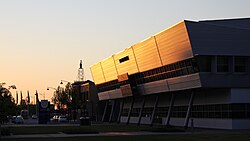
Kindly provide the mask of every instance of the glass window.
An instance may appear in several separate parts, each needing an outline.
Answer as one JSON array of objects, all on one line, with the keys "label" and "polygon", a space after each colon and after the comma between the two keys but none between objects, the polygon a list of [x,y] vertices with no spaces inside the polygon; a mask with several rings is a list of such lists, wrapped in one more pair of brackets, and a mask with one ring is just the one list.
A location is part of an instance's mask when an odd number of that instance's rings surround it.
[{"label": "glass window", "polygon": [[247,66],[246,63],[247,65],[246,61],[247,63],[246,58],[247,57],[237,56],[235,57],[234,58],[234,71],[237,72],[246,72],[247,68],[246,70]]},{"label": "glass window", "polygon": [[169,64],[170,70],[174,70],[175,68],[174,69],[174,64],[170,64],[170,66]]},{"label": "glass window", "polygon": [[187,62],[186,63],[185,62],[186,66],[191,66],[191,62],[190,61],[192,60],[189,59],[185,61]]},{"label": "glass window", "polygon": [[239,119],[246,118],[245,112],[244,111],[242,112],[232,112],[232,118],[235,119]]},{"label": "glass window", "polygon": [[229,70],[229,57],[225,56],[217,56],[217,72],[228,72]]},{"label": "glass window", "polygon": [[211,56],[201,56],[197,57],[199,67],[201,72],[211,72]]},{"label": "glass window", "polygon": [[193,70],[195,73],[199,71],[199,69],[196,58],[192,58],[191,60],[192,62],[192,66]]},{"label": "glass window", "polygon": [[177,63],[174,64],[175,66],[176,71],[178,69],[180,69],[180,65],[178,61]]},{"label": "glass window", "polygon": [[232,104],[232,111],[245,111],[246,109],[246,105],[244,104]]},{"label": "glass window", "polygon": [[169,65],[167,65],[166,67],[165,65],[165,69],[166,73],[168,71],[170,71]]},{"label": "glass window", "polygon": [[120,59],[119,60],[120,63],[124,62],[129,60],[129,56],[126,56]]},{"label": "glass window", "polygon": [[181,61],[180,63],[180,67],[183,68],[187,67],[185,65],[185,61]]}]

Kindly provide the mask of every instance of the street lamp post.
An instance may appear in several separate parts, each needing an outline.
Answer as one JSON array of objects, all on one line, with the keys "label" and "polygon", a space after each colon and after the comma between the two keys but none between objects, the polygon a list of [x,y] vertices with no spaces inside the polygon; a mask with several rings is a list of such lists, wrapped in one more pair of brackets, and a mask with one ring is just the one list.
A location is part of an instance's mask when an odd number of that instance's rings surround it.
[{"label": "street lamp post", "polygon": [[65,80],[61,80],[60,84],[63,84],[63,82],[66,82],[71,84],[71,82]]},{"label": "street lamp post", "polygon": [[52,89],[56,91],[57,91],[57,89],[53,87],[47,87],[47,91],[50,91],[48,90]]},{"label": "street lamp post", "polygon": [[51,87],[47,87],[47,90],[53,89],[56,90],[58,89]]}]

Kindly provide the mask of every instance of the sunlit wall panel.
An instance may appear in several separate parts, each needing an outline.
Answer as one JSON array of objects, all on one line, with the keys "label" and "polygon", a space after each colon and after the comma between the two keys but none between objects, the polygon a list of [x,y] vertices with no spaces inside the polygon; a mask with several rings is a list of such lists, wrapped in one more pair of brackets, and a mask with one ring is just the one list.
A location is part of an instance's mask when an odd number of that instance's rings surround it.
[{"label": "sunlit wall panel", "polygon": [[112,55],[111,57],[110,57],[106,59],[101,62],[102,67],[106,82],[107,81],[109,81],[117,79],[117,72],[113,57]]},{"label": "sunlit wall panel", "polygon": [[147,39],[146,40],[141,42],[137,44],[132,47],[133,48],[136,59],[138,66],[140,72],[141,72],[155,68],[162,66],[162,65],[158,51],[154,37],[151,37]]},{"label": "sunlit wall panel", "polygon": [[159,51],[163,65],[165,65],[179,61],[192,57],[193,55],[189,38],[186,28],[185,22],[183,21],[166,30],[155,35],[156,40],[158,45]]},{"label": "sunlit wall panel", "polygon": [[131,47],[130,47],[119,53],[114,55],[114,58],[116,66],[118,71],[118,75],[125,74],[125,73],[132,74],[138,72],[138,68],[136,63],[133,51]]},{"label": "sunlit wall panel", "polygon": [[95,84],[98,84],[106,82],[105,81],[105,77],[104,77],[101,65],[100,61],[99,63],[97,63],[92,66],[91,65],[90,71],[91,69],[92,76],[94,80]]}]

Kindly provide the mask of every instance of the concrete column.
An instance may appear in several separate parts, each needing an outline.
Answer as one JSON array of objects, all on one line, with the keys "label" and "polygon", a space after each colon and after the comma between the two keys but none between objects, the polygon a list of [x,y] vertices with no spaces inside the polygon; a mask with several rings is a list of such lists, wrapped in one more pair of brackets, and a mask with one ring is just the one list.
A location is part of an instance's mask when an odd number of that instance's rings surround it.
[{"label": "concrete column", "polygon": [[124,97],[121,102],[120,108],[117,120],[118,125],[120,123],[120,119],[123,111],[124,101]]},{"label": "concrete column", "polygon": [[142,114],[144,108],[145,102],[146,97],[144,96],[143,95],[143,99],[140,111],[137,125],[140,125]]},{"label": "concrete column", "polygon": [[152,112],[151,120],[150,124],[152,127],[153,123],[153,122],[156,110],[158,104],[159,98],[158,94],[156,97],[155,105],[154,103],[154,108]]},{"label": "concrete column", "polygon": [[184,128],[187,129],[189,121],[192,108],[194,98],[195,94],[194,91],[192,91],[191,96],[189,102],[188,110],[187,111],[184,125]]},{"label": "concrete column", "polygon": [[171,115],[175,100],[175,95],[176,94],[172,93],[171,99],[168,111],[165,123],[166,126],[169,126],[170,124],[170,119]]},{"label": "concrete column", "polygon": [[109,122],[112,122],[113,117],[114,113],[114,111],[116,104],[116,100],[113,100],[113,102],[110,115],[109,120]]},{"label": "concrete column", "polygon": [[130,108],[128,115],[127,121],[126,124],[129,124],[130,119],[133,107],[134,103],[134,97],[132,97],[132,100]]},{"label": "concrete column", "polygon": [[108,106],[109,101],[107,100],[105,105],[104,112],[102,118],[102,122],[104,122],[105,118],[107,112]]}]

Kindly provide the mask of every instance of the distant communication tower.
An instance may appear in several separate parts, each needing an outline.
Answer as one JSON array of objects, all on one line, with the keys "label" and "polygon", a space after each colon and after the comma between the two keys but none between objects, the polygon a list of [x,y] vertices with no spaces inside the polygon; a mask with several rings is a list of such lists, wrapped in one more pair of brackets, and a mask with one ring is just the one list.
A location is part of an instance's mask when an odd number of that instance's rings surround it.
[{"label": "distant communication tower", "polygon": [[78,79],[77,77],[78,81],[84,81],[84,70],[82,66],[82,60],[80,60],[80,68],[78,70]]}]

